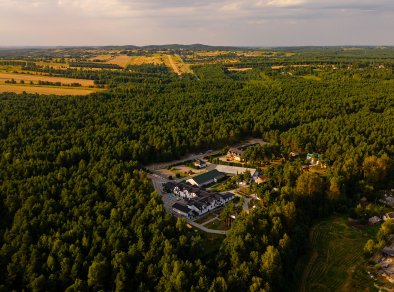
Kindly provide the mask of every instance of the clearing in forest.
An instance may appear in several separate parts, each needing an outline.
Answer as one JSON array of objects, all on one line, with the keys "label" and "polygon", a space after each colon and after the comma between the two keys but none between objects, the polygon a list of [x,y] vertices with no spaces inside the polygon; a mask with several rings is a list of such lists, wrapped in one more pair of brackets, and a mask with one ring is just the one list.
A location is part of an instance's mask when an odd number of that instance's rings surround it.
[{"label": "clearing in forest", "polygon": [[365,233],[369,229],[375,229],[370,231],[375,232],[377,227],[365,227],[362,229],[348,226],[346,218],[330,218],[319,223],[312,228],[310,235],[309,243],[311,247],[311,251],[308,256],[300,260],[296,272],[299,272],[300,278],[299,291],[361,291],[374,287],[374,283],[362,267],[365,262],[363,255],[363,248],[370,236]]},{"label": "clearing in forest", "polygon": [[167,55],[167,58],[168,62],[166,62],[166,65],[171,68],[175,73],[179,75],[184,74],[193,74],[193,72],[190,67],[190,65],[186,64],[179,55]]}]

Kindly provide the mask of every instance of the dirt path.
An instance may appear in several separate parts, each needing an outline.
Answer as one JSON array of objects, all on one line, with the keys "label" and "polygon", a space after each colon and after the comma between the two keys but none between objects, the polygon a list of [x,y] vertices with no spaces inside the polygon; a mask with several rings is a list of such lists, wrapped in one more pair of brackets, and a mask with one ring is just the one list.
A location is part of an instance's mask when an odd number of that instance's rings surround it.
[{"label": "dirt path", "polygon": [[179,69],[176,65],[173,59],[173,56],[171,55],[167,55],[169,61],[172,68],[176,74],[181,75],[181,73]]}]

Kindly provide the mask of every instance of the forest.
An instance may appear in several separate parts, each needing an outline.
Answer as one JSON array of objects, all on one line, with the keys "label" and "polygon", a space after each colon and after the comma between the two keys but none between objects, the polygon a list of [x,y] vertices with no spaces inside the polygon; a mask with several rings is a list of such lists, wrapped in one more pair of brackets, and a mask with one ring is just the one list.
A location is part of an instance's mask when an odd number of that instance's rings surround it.
[{"label": "forest", "polygon": [[[228,71],[229,64],[193,64],[194,74],[178,76],[162,65],[130,65],[123,71],[108,70],[106,65],[99,70],[89,70],[93,65],[80,62],[86,69],[58,69],[38,67],[34,70],[57,76],[94,79],[97,84],[108,84],[108,90],[86,96],[61,96],[30,94],[0,93],[0,267],[0,291],[22,290],[49,291],[293,291],[298,284],[293,271],[298,258],[305,252],[305,243],[312,221],[337,212],[347,215],[362,196],[373,197],[377,191],[394,188],[394,78],[392,64],[384,54],[342,55],[332,62],[328,62],[330,52],[304,50],[287,63],[311,62],[309,68],[290,66],[278,69],[272,68],[273,59],[246,58],[245,63],[256,65],[248,71]],[[320,153],[329,166],[326,176],[302,171],[302,160],[285,159],[281,166],[267,170],[268,184],[253,187],[262,198],[254,212],[247,214],[241,212],[216,250],[206,249],[208,239],[206,234],[188,230],[185,220],[176,218],[166,213],[160,197],[155,193],[143,167],[149,163],[176,159],[188,153],[228,147],[249,137],[258,137],[270,142],[276,155],[293,151],[305,153]],[[259,153],[257,149],[250,159],[267,159],[267,152]],[[284,65],[281,54],[275,65]],[[6,64],[21,64],[15,60]]]}]

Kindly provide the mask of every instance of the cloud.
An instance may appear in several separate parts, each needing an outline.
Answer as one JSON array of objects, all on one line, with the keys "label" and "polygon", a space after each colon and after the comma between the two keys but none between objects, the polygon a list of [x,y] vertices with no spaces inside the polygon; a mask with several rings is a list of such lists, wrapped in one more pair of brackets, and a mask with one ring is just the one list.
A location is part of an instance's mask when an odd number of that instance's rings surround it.
[{"label": "cloud", "polygon": [[268,6],[283,7],[288,7],[297,6],[306,2],[307,1],[301,0],[272,0],[267,3]]},{"label": "cloud", "polygon": [[[213,0],[5,0],[0,0],[0,26],[2,30],[2,44],[9,44],[25,41],[49,44],[78,44],[88,42],[92,44],[140,44],[166,42],[200,42],[221,44],[225,43],[245,45],[254,44],[292,44],[296,35],[297,42],[306,44],[317,42],[331,44],[347,40],[349,44],[366,43],[371,40],[389,44],[392,40],[390,28],[394,26],[394,1],[389,0]],[[16,37],[20,33],[31,36],[23,39]],[[365,26],[363,33],[358,32],[360,25]],[[348,33],[348,38],[342,35]],[[53,30],[61,32],[56,34]]]}]

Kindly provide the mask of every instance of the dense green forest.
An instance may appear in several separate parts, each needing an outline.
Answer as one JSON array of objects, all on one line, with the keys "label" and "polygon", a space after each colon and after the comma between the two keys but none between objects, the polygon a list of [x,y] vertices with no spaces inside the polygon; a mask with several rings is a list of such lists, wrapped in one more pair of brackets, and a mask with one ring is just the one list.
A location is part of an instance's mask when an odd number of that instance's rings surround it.
[{"label": "dense green forest", "polygon": [[[99,291],[293,291],[295,286],[293,271],[298,256],[304,252],[304,245],[312,220],[334,212],[348,212],[361,196],[374,196],[374,190],[394,188],[393,170],[394,138],[394,76],[391,68],[379,69],[369,63],[363,69],[345,66],[318,68],[289,67],[282,70],[272,69],[269,65],[248,60],[258,64],[246,72],[228,71],[225,65],[198,65],[193,68],[195,75],[176,76],[162,66],[130,66],[123,71],[60,70],[37,68],[58,76],[94,79],[96,83],[111,85],[107,91],[83,97],[56,96],[4,93],[0,94],[0,267],[0,291],[18,290],[49,291]],[[295,151],[322,154],[329,167],[328,174],[303,173],[300,160],[286,160],[282,165],[267,171],[268,183],[254,189],[263,199],[254,213],[239,215],[218,249],[212,252],[203,248],[207,240],[204,234],[189,231],[184,220],[174,218],[166,213],[159,196],[155,193],[142,167],[148,163],[171,160],[194,151],[224,148],[251,136],[260,137],[276,145],[281,153]],[[328,58],[320,51],[322,63]]]}]

